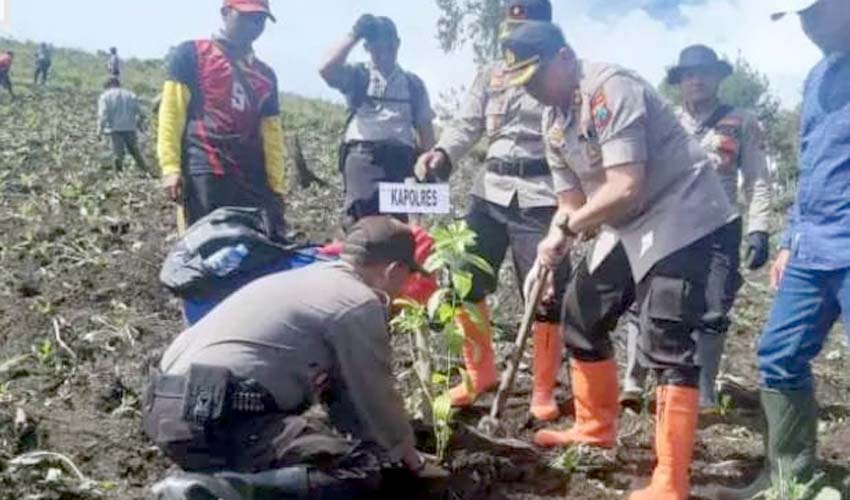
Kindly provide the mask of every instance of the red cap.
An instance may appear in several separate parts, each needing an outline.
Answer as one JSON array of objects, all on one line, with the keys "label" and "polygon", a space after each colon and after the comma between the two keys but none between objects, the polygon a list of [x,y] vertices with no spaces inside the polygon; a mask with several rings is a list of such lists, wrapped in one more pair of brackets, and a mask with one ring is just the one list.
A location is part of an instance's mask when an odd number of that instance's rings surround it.
[{"label": "red cap", "polygon": [[276,18],[272,14],[270,9],[269,0],[224,0],[224,7],[232,8],[240,12],[249,13],[258,13],[256,12],[264,13],[274,22],[276,22]]}]

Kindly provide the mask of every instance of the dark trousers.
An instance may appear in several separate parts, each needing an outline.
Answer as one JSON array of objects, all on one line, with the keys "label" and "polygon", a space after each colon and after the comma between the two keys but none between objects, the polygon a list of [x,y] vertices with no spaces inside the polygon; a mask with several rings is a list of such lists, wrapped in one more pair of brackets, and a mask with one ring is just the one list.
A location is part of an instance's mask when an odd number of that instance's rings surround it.
[{"label": "dark trousers", "polygon": [[184,175],[184,207],[186,212],[187,224],[190,226],[206,215],[221,207],[245,207],[260,208],[265,210],[272,228],[277,235],[285,235],[284,209],[283,202],[279,195],[269,188],[266,179],[250,179],[234,175],[218,175],[210,173],[201,174]]},{"label": "dark trousers", "polygon": [[[740,248],[742,240],[742,220],[738,219],[720,229],[712,246],[711,257],[708,264],[709,272],[706,288],[706,312],[703,317],[698,339],[697,360],[702,368],[700,385],[702,406],[712,406],[717,404],[714,387],[727,332],[730,326],[729,314],[733,306],[742,282],[739,270],[740,264]],[[638,354],[637,341],[640,336],[639,314],[637,306],[633,305],[628,312],[625,327],[628,338],[627,345],[627,363],[624,381],[624,389],[631,391],[641,391],[648,371],[638,363]]]},{"label": "dark trousers", "polygon": [[125,156],[128,152],[134,160],[138,168],[143,171],[147,172],[147,167],[138,145],[138,140],[136,132],[128,131],[114,132],[110,133],[113,154],[116,169],[120,170],[123,169],[123,162]]},{"label": "dark trousers", "polygon": [[610,334],[632,303],[637,305],[640,336],[637,344],[641,365],[657,371],[661,385],[698,386],[699,368],[696,357],[697,349],[696,339],[707,310],[706,291],[709,280],[709,267],[704,264],[711,260],[712,247],[723,232],[729,229],[725,227],[660,260],[638,284],[634,282],[630,265],[623,246],[619,245],[592,274],[588,271],[587,262],[582,263],[567,287],[562,315],[567,346],[575,358],[581,361],[594,362],[613,358],[614,353]]},{"label": "dark trousers", "polygon": [[[413,176],[413,170],[416,160],[415,148],[401,145],[382,143],[358,142],[345,144],[340,151],[341,165],[345,190],[344,213],[347,225],[352,224],[362,218],[380,214],[379,197],[379,184],[383,182],[400,183]],[[393,216],[406,222],[408,216],[401,214],[394,214]]]},{"label": "dark trousers", "polygon": [[14,98],[13,86],[9,76],[8,70],[0,70],[0,86],[4,87]]},{"label": "dark trousers", "polygon": [[163,452],[184,471],[211,474],[216,472],[253,473],[295,467],[306,468],[311,498],[324,499],[349,498],[364,498],[379,487],[385,461],[375,445],[343,437],[318,420],[304,416],[281,413],[250,415],[229,412],[219,420],[201,425],[184,420],[182,404],[183,393],[179,390],[169,391],[155,385],[155,375],[148,387],[143,408],[143,419],[146,433]]},{"label": "dark trousers", "polygon": [[[508,208],[473,196],[471,206],[465,220],[470,229],[477,234],[476,244],[470,251],[485,259],[496,272],[493,276],[477,268],[469,269],[473,274],[473,287],[468,300],[476,302],[483,300],[488,295],[496,291],[498,284],[498,272],[504,261],[508,249],[510,248],[521,294],[523,284],[536,259],[538,245],[548,232],[556,207],[519,208],[516,197]],[[559,322],[560,306],[563,295],[563,286],[556,286],[556,295],[539,319],[552,322]],[[555,284],[564,284],[569,277],[570,267],[569,259],[565,259],[558,271]]]},{"label": "dark trousers", "polygon": [[48,63],[46,64],[42,63],[36,65],[33,81],[34,84],[38,84],[41,83],[42,85],[46,84],[49,74],[49,70],[51,65]]}]

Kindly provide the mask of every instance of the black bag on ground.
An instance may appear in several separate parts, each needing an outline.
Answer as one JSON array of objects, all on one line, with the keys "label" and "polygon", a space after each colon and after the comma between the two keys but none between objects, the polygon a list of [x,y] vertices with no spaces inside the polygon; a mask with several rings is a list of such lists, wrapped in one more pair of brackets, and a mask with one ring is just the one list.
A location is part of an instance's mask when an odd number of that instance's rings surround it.
[{"label": "black bag on ground", "polygon": [[256,208],[238,207],[223,207],[214,211],[193,224],[166,257],[160,275],[160,282],[176,296],[187,299],[208,300],[224,297],[238,287],[240,281],[279,262],[292,252],[297,246],[275,241],[272,229],[264,210]]}]

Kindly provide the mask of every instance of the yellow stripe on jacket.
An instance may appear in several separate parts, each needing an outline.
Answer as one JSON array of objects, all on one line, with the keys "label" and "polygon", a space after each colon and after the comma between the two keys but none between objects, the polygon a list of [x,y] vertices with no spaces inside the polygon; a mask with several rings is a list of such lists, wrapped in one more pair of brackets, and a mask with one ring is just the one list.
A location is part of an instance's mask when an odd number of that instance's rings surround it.
[{"label": "yellow stripe on jacket", "polygon": [[285,149],[283,129],[280,115],[278,115],[263,118],[261,124],[261,136],[263,144],[266,171],[269,187],[275,192],[282,196],[286,188],[285,167]]},{"label": "yellow stripe on jacket", "polygon": [[191,92],[188,86],[179,82],[170,80],[165,82],[163,89],[159,112],[158,125],[158,139],[157,150],[163,177],[181,173],[183,135],[187,120],[189,104],[191,99]]}]

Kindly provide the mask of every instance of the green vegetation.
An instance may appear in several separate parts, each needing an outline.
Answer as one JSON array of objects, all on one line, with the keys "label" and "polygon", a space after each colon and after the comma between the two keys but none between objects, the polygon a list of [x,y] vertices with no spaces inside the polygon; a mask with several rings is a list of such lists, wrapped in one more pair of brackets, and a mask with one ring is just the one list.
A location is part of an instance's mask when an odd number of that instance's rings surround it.
[{"label": "green vegetation", "polygon": [[[414,370],[419,382],[419,389],[412,394],[413,401],[426,401],[430,406],[430,415],[437,444],[437,456],[444,460],[451,435],[451,425],[454,412],[451,407],[451,399],[448,393],[453,375],[458,372],[464,384],[471,383],[466,373],[458,364],[458,358],[463,348],[464,334],[458,323],[459,316],[466,315],[479,324],[484,321],[474,304],[466,301],[472,289],[472,274],[468,269],[475,268],[493,275],[493,269],[483,258],[470,252],[475,243],[476,236],[463,221],[433,228],[434,248],[425,265],[426,270],[439,277],[439,288],[432,296],[426,306],[410,300],[401,299],[396,302],[401,312],[390,322],[394,330],[409,337],[409,346],[415,365]],[[440,349],[435,349],[434,344],[428,337],[431,329],[435,331]],[[432,359],[438,359],[439,366],[433,368]]]}]

